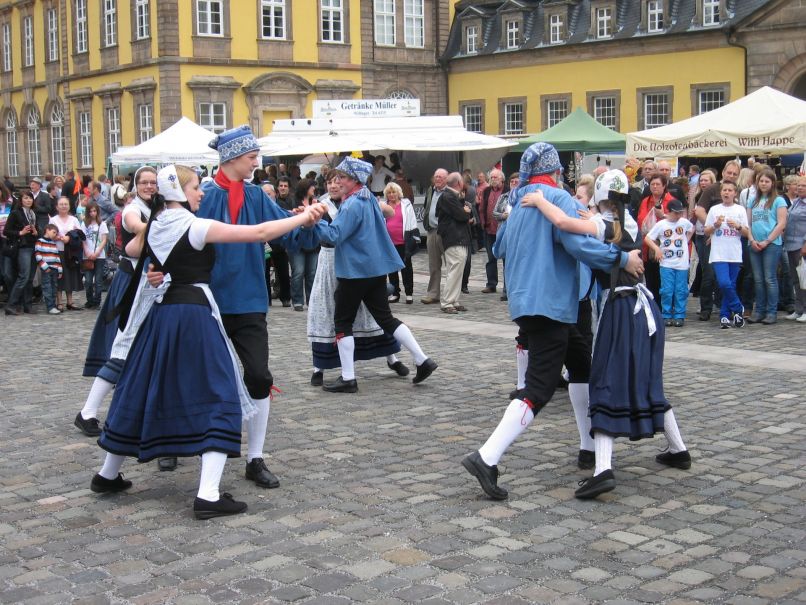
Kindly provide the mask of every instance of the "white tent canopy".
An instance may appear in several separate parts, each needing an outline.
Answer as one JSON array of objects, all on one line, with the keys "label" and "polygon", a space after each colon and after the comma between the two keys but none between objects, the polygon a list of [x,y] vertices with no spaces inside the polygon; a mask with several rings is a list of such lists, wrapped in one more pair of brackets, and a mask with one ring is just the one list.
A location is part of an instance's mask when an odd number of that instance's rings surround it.
[{"label": "white tent canopy", "polygon": [[769,87],[763,87],[750,94],[718,109],[669,125],[627,134],[626,154],[641,157],[658,157],[752,155],[778,155],[798,153],[806,150],[806,102]]},{"label": "white tent canopy", "polygon": [[209,147],[209,142],[215,138],[216,134],[198,125],[185,116],[164,131],[136,146],[130,147],[121,147],[117,152],[112,154],[112,165],[144,163],[155,163],[159,164],[176,163],[191,165],[209,165],[218,164],[219,158],[218,152]]},{"label": "white tent canopy", "polygon": [[258,140],[263,154],[273,156],[289,156],[358,151],[381,151],[466,152],[466,164],[480,163],[490,165],[496,161],[514,142],[492,136],[466,131],[460,116],[420,116],[393,118],[345,118],[276,120],[272,133]]}]

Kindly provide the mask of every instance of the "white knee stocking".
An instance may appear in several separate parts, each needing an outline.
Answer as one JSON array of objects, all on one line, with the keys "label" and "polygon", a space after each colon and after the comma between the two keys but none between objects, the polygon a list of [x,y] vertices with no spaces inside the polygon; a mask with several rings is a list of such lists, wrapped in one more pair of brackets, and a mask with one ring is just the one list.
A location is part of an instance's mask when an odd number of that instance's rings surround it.
[{"label": "white knee stocking", "polygon": [[337,340],[337,345],[341,366],[341,375],[344,380],[351,380],[355,379],[354,364],[354,357],[355,341],[353,336],[343,336]]},{"label": "white knee stocking", "polygon": [[518,346],[516,350],[517,376],[516,389],[524,389],[526,385],[525,384],[526,373],[528,365],[528,351]]},{"label": "white knee stocking", "polygon": [[427,358],[414,337],[410,330],[405,324],[401,324],[393,333],[393,337],[405,348],[410,352],[416,365],[421,365]]},{"label": "white knee stocking", "polygon": [[91,389],[84,406],[81,411],[81,415],[83,419],[87,420],[91,418],[97,418],[97,412],[103,400],[114,388],[114,384],[96,376],[93,382]]},{"label": "white knee stocking", "polygon": [[221,478],[227,458],[226,454],[219,452],[214,452],[210,451],[202,454],[202,459],[199,490],[197,496],[202,499],[214,502],[219,500],[219,486]]},{"label": "white knee stocking", "polygon": [[117,455],[110,453],[106,453],[104,463],[99,473],[100,476],[106,479],[113,480],[117,478],[125,458],[124,456]]},{"label": "white knee stocking", "polygon": [[612,468],[612,454],[614,439],[613,437],[597,431],[594,435],[594,448],[596,461],[595,464],[594,476],[598,475],[603,472]]},{"label": "white knee stocking", "polygon": [[480,456],[485,463],[492,466],[497,465],[502,455],[515,439],[527,428],[534,418],[532,410],[523,400],[513,399],[506,409],[503,417],[496,428],[487,441],[479,450]]},{"label": "white knee stocking", "polygon": [[580,444],[579,449],[584,450],[593,451],[594,447],[593,439],[590,434],[591,425],[589,414],[589,387],[588,383],[569,383],[568,388],[569,397],[573,408],[580,439]]},{"label": "white knee stocking", "polygon": [[686,450],[686,447],[683,441],[672,409],[668,409],[664,415],[664,432],[669,445],[669,451],[672,453],[678,453]]},{"label": "white knee stocking", "polygon": [[270,410],[270,397],[260,399],[252,399],[258,411],[247,420],[247,462],[251,462],[252,458],[262,458],[266,436]]}]

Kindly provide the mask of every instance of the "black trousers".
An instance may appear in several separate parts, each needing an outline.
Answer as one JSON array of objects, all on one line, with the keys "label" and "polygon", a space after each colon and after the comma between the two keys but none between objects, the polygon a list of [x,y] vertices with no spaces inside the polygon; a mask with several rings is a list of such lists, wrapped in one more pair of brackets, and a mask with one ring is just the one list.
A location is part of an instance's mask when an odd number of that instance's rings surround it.
[{"label": "black trousers", "polygon": [[274,265],[275,273],[275,278],[279,287],[279,297],[281,301],[291,301],[289,260],[287,251],[283,246],[275,245],[271,245],[272,254],[271,258]]},{"label": "black trousers", "polygon": [[[405,295],[410,296],[413,294],[413,270],[411,258],[405,255],[405,245],[402,244],[394,246],[405,266],[398,272],[403,275],[402,278]],[[388,278],[394,289],[394,293],[397,297],[401,294],[400,279],[397,272],[388,274]]]},{"label": "black trousers", "polygon": [[[519,334],[519,344],[525,336],[528,349],[528,362],[526,376],[526,384],[523,394],[533,405],[533,410],[535,414],[547,404],[553,396],[563,365],[568,369],[571,383],[588,383],[591,366],[591,338],[583,334],[585,321],[583,317],[582,330],[578,324],[567,324],[553,320],[543,316],[525,316],[514,320],[523,334]],[[585,300],[587,308],[587,331],[590,335],[590,302]]]},{"label": "black trousers", "polygon": [[351,279],[338,278],[335,294],[335,302],[334,325],[337,336],[352,336],[352,328],[360,303],[363,301],[369,312],[381,328],[388,334],[392,334],[403,322],[393,317],[389,305],[386,284],[386,275],[369,278]]},{"label": "black trousers", "polygon": [[232,342],[236,352],[244,368],[244,383],[251,398],[258,399],[269,397],[273,381],[273,377],[269,368],[269,353],[267,323],[265,314],[257,313],[222,315],[222,321],[226,333]]}]

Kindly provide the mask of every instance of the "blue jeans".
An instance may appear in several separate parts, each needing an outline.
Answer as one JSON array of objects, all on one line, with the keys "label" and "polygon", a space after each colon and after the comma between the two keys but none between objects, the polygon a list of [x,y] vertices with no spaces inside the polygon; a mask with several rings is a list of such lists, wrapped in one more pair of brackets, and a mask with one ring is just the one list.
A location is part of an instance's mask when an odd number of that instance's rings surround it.
[{"label": "blue jeans", "polygon": [[738,296],[736,289],[737,280],[742,264],[738,262],[733,263],[725,262],[717,262],[712,265],[720,289],[722,293],[722,300],[720,314],[720,318],[730,318],[732,314],[736,313],[741,314],[744,308]]},{"label": "blue jeans", "polygon": [[106,259],[96,259],[94,269],[90,271],[83,271],[87,304],[95,306],[100,306],[102,294],[102,289]]},{"label": "blue jeans", "polygon": [[[303,251],[299,251],[288,254],[291,267],[291,278],[290,282],[291,290],[291,298],[294,306],[301,306],[309,299],[316,272],[318,261],[318,251]],[[304,282],[304,294],[303,291],[303,280]]]},{"label": "blue jeans", "polygon": [[51,269],[46,272],[40,270],[42,293],[48,311],[56,307],[56,294],[58,287],[58,278],[59,274],[56,269]]},{"label": "blue jeans", "polygon": [[688,269],[674,269],[661,266],[660,270],[661,286],[660,290],[662,306],[662,317],[665,319],[685,319],[686,313],[686,303],[688,296]]},{"label": "blue jeans", "polygon": [[777,274],[777,269],[782,249],[782,245],[770,244],[760,252],[753,249],[749,250],[755,288],[755,312],[762,316],[776,316],[778,303],[779,292]]},{"label": "blue jeans", "polygon": [[9,297],[8,302],[8,307],[18,307],[21,305],[26,309],[31,308],[33,289],[32,285],[34,274],[35,265],[34,250],[32,246],[19,249],[16,261],[17,267],[17,277]]}]

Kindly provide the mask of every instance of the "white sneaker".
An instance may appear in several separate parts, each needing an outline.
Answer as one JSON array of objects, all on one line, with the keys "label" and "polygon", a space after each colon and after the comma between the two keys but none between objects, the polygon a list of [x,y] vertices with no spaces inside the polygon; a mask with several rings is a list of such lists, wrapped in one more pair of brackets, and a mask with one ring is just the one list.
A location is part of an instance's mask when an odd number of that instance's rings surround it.
[{"label": "white sneaker", "polygon": [[49,314],[54,315],[62,313],[55,307],[48,311]]},{"label": "white sneaker", "polygon": [[796,321],[800,323],[806,323],[806,313],[805,313],[801,315]]},{"label": "white sneaker", "polygon": [[798,320],[801,316],[801,315],[795,312],[794,312],[790,314],[786,316],[785,315],[785,319],[790,320]]}]

